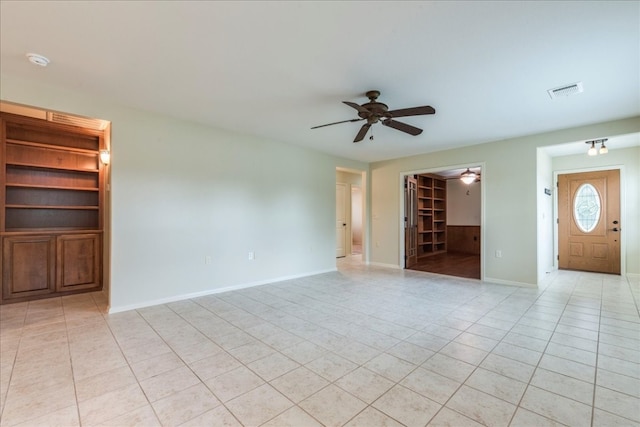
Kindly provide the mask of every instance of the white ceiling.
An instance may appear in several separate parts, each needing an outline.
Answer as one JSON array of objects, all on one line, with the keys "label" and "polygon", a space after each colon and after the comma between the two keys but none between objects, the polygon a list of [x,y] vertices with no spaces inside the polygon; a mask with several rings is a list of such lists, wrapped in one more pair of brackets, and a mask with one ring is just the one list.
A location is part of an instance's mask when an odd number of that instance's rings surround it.
[{"label": "white ceiling", "polygon": [[[266,138],[305,146],[336,155],[369,162],[640,115],[640,1],[491,1],[407,1],[281,1],[195,1],[191,2],[151,1],[116,2],[108,1],[0,1],[0,72],[92,94],[120,103]],[[393,109],[430,105],[438,111],[435,115],[403,118],[405,122],[425,130],[416,137],[379,125],[373,126],[374,141],[351,143],[362,123],[347,123],[311,130],[312,126],[358,117],[355,110],[340,101],[365,102],[364,92],[373,89],[382,91],[380,100]],[[585,93],[552,101],[546,90],[581,81]],[[52,60],[47,69],[30,64],[24,54],[36,51]]]}]

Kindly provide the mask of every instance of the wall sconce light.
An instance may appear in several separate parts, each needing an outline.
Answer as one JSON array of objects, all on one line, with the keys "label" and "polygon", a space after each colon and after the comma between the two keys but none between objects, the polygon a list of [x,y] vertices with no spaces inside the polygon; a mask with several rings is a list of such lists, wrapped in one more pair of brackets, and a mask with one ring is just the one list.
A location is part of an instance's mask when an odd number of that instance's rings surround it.
[{"label": "wall sconce light", "polygon": [[110,154],[109,150],[101,150],[100,153],[100,158],[101,162],[105,165],[108,165],[110,162]]},{"label": "wall sconce light", "polygon": [[476,180],[477,176],[477,175],[468,168],[467,169],[467,170],[461,174],[460,178],[462,182],[468,185],[472,183]]},{"label": "wall sconce light", "polygon": [[[604,154],[608,153],[608,149],[605,145],[605,142],[609,140],[606,138],[602,139],[589,141],[585,141],[586,144],[590,144],[590,148],[588,149],[587,154],[590,156],[595,156],[598,154]],[[596,144],[601,144],[599,151],[596,147]]]}]

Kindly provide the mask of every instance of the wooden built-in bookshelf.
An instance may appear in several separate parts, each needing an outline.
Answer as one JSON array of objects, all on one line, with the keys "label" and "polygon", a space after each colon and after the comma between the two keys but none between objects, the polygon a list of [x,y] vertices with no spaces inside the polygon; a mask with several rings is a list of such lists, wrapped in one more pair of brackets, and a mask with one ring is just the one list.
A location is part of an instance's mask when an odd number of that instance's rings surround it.
[{"label": "wooden built-in bookshelf", "polygon": [[3,179],[0,188],[0,234],[2,241],[2,261],[0,265],[2,281],[2,302],[20,301],[81,291],[96,290],[102,288],[102,243],[104,200],[104,167],[101,163],[99,153],[104,147],[104,132],[100,131],[5,113],[1,113],[0,119],[2,142],[0,164]]},{"label": "wooden built-in bookshelf", "polygon": [[446,251],[446,181],[442,178],[432,175],[422,174],[424,175],[417,175],[418,211],[418,258],[424,257]]}]

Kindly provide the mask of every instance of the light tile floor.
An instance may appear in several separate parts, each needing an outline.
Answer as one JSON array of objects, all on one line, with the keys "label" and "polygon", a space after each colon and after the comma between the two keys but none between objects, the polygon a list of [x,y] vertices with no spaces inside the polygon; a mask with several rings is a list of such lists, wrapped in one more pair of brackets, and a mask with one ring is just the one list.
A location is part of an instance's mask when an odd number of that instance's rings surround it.
[{"label": "light tile floor", "polygon": [[640,280],[615,276],[561,271],[552,273],[542,289],[511,287],[425,273],[366,266],[347,258],[338,262],[340,271],[111,315],[105,314],[106,300],[98,293],[1,306],[0,425],[5,426],[99,426],[344,426],[556,426],[640,426]]}]

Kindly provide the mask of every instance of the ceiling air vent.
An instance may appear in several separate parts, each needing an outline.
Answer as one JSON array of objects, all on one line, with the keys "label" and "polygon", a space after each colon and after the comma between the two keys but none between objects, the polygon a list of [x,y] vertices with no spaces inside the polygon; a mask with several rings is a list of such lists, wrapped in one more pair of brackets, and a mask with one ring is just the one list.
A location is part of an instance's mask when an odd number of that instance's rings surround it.
[{"label": "ceiling air vent", "polygon": [[51,122],[69,125],[96,130],[104,130],[106,127],[106,122],[102,120],[69,115],[56,112],[47,112],[47,120]]},{"label": "ceiling air vent", "polygon": [[572,84],[566,85],[552,89],[547,91],[552,99],[574,95],[583,92],[583,87],[582,82],[578,82]]}]

